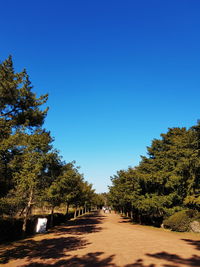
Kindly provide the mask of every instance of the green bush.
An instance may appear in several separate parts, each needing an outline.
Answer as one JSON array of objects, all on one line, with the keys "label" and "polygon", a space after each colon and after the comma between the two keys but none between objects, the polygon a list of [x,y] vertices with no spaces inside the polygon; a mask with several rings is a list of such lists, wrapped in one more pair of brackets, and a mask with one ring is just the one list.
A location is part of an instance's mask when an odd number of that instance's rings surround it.
[{"label": "green bush", "polygon": [[191,222],[195,220],[199,220],[200,216],[200,213],[195,210],[184,210],[177,212],[168,218],[163,221],[164,227],[173,230],[171,231],[184,232],[189,231],[189,226]]}]

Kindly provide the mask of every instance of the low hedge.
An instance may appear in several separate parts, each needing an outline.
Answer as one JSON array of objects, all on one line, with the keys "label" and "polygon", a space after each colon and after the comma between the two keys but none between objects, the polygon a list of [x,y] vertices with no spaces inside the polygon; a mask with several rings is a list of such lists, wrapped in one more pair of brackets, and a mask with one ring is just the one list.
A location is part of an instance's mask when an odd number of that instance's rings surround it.
[{"label": "low hedge", "polygon": [[184,210],[177,212],[168,218],[163,221],[163,223],[164,227],[172,230],[173,231],[182,232],[186,232],[190,230],[190,223],[194,221],[200,221],[200,213],[195,210]]},{"label": "low hedge", "polygon": [[[0,243],[6,242],[7,241],[11,241],[19,239],[22,237],[22,231],[23,219],[21,218],[0,218]],[[51,228],[50,227],[50,216],[52,215],[33,215],[28,219],[27,224],[27,228],[26,235],[33,235],[35,232],[38,217],[39,218],[47,218],[47,229]],[[59,213],[55,213],[53,219],[53,225],[58,225],[73,217],[73,213],[69,213],[67,217],[66,215]]]}]

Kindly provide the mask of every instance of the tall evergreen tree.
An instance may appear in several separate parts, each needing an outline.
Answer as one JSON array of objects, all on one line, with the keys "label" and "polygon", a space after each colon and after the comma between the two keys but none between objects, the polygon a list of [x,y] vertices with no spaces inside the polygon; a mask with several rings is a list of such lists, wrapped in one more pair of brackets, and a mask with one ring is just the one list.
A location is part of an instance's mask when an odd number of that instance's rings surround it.
[{"label": "tall evergreen tree", "polygon": [[196,209],[200,209],[200,149],[200,122],[197,125],[187,130],[186,128],[170,128],[166,134],[161,134],[161,139],[154,139],[150,147],[147,148],[148,156],[143,156],[139,165],[134,169],[129,168],[127,171],[119,171],[115,177],[111,179],[113,184],[110,189],[110,195],[112,202],[116,207],[127,211],[131,210],[134,214],[136,219],[149,223],[161,222],[163,218],[179,210],[187,207],[191,207]]},{"label": "tall evergreen tree", "polygon": [[[48,145],[44,142],[49,142],[50,135],[41,129],[45,117],[47,113],[47,107],[45,110],[41,110],[41,105],[47,101],[47,95],[41,96],[37,98],[35,93],[32,92],[32,86],[27,73],[26,70],[19,72],[15,72],[11,56],[0,64],[0,167],[1,165],[0,174],[0,203],[5,201],[8,195],[10,198],[11,191],[16,193],[16,186],[22,185],[22,179],[19,183],[19,177],[23,177],[28,180],[29,171],[31,167],[36,168],[33,172],[39,171],[33,163],[30,163],[33,161],[39,165],[40,160],[36,154],[43,150],[43,146]],[[48,140],[44,141],[46,137]],[[35,162],[33,159],[35,156]]]}]

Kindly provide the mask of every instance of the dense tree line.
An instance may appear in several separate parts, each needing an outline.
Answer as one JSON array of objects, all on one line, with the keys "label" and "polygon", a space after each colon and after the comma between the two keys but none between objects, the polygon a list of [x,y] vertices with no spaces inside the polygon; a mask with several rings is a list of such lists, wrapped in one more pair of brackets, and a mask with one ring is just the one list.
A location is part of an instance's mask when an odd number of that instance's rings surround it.
[{"label": "dense tree line", "polygon": [[169,128],[167,133],[161,135],[161,139],[154,139],[150,147],[147,147],[147,156],[142,156],[141,161],[137,167],[118,171],[117,174],[111,177],[112,185],[110,188],[109,197],[115,209],[121,212],[125,213],[139,223],[143,223],[159,225],[162,223],[163,219],[181,210],[186,209],[200,210],[200,121],[196,125],[188,129],[184,128]]},{"label": "dense tree line", "polygon": [[75,162],[67,163],[61,160],[58,152],[54,149],[52,144],[53,140],[49,131],[43,128],[44,120],[47,114],[48,108],[42,110],[42,105],[46,103],[49,95],[43,95],[38,98],[32,90],[32,86],[26,70],[19,72],[15,72],[11,56],[0,64],[0,216],[7,215],[11,216],[24,215],[23,231],[26,231],[26,227],[27,219],[31,212],[32,206],[41,206],[45,205],[51,207],[53,213],[55,207],[65,203],[67,215],[70,204],[77,209],[86,211],[92,203],[98,202],[97,197],[91,185],[85,181],[83,176],[75,165]]}]

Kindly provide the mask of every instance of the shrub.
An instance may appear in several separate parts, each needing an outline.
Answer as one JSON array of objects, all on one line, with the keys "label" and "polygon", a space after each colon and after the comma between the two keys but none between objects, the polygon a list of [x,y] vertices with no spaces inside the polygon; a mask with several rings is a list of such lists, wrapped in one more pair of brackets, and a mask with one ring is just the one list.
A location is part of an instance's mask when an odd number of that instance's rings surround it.
[{"label": "shrub", "polygon": [[181,232],[185,232],[190,230],[190,223],[195,220],[198,220],[200,217],[200,213],[199,213],[195,210],[183,210],[178,212],[177,212],[168,218],[163,221],[164,227],[172,230],[173,231]]}]

